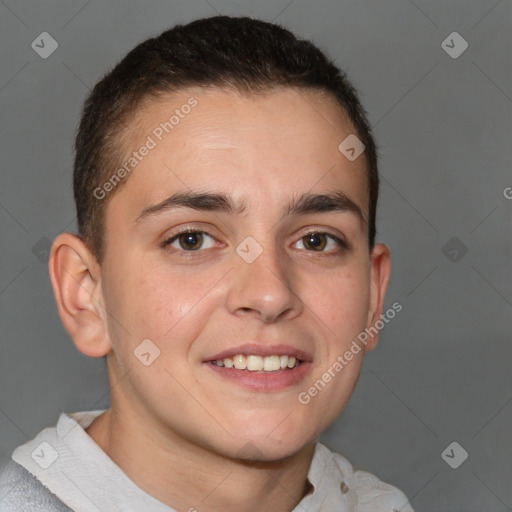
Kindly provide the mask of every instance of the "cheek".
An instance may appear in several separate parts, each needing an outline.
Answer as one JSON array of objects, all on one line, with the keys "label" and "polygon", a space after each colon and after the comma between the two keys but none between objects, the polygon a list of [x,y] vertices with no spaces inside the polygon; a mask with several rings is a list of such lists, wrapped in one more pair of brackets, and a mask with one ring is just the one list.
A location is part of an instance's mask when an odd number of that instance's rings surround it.
[{"label": "cheek", "polygon": [[315,287],[310,287],[314,291],[309,295],[308,302],[313,312],[322,322],[331,338],[335,337],[338,342],[347,341],[347,337],[356,336],[365,327],[369,305],[369,278],[364,269],[341,270],[337,275],[329,275],[324,279],[321,288],[316,281]]},{"label": "cheek", "polygon": [[197,271],[189,272],[179,269],[175,266],[159,264],[150,265],[146,263],[143,267],[152,269],[144,272],[133,273],[116,286],[115,299],[121,306],[120,314],[130,328],[130,332],[142,339],[147,338],[153,338],[164,347],[173,339],[173,346],[177,340],[183,340],[182,346],[186,345],[193,334],[194,328],[200,328],[202,321],[208,318],[212,301],[215,296],[215,285],[218,280],[218,274]]},{"label": "cheek", "polygon": [[107,270],[106,274],[109,278],[103,280],[105,303],[109,319],[109,331],[114,348],[130,350],[144,339],[156,339],[164,327],[165,322],[169,323],[172,319],[174,302],[173,295],[170,291],[169,284],[162,281],[158,272],[140,272],[133,270],[145,267],[140,264],[135,263],[122,265],[120,261],[116,266],[112,265]]}]

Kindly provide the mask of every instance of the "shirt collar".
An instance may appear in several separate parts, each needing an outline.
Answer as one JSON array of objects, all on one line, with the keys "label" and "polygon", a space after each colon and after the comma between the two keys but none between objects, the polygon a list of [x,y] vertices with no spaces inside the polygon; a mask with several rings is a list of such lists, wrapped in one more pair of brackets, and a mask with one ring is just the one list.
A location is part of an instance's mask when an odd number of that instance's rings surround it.
[{"label": "shirt collar", "polygon": [[[137,486],[88,435],[84,430],[105,410],[97,410],[61,414],[56,427],[44,429],[32,440],[16,449],[13,454],[12,458],[40,480],[47,488],[69,507],[78,512],[96,512],[103,510],[128,512],[141,510],[141,506],[146,512],[174,512],[171,508],[152,497]],[[322,444],[316,441],[314,453],[307,477],[313,488],[311,492],[305,496],[292,512],[321,512],[335,510],[342,512],[351,510],[354,503],[354,493],[335,461],[332,452]]]},{"label": "shirt collar", "polygon": [[357,502],[355,492],[349,484],[349,475],[344,475],[341,469],[336,463],[334,459],[334,455],[326,446],[319,442],[315,443],[315,452],[308,473],[307,477],[313,488],[313,492],[305,496],[292,512],[324,512],[335,510],[338,512],[347,512],[354,509],[352,508]]}]

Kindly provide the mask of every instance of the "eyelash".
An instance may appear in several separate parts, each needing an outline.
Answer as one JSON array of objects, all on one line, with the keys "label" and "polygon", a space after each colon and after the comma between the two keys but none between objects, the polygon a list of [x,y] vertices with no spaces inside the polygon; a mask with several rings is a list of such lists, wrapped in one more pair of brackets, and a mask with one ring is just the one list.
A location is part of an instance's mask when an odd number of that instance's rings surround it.
[{"label": "eyelash", "polygon": [[[190,258],[199,257],[201,252],[204,252],[205,249],[190,250],[180,249],[170,247],[170,244],[179,239],[180,236],[184,234],[193,234],[197,233],[205,235],[213,239],[216,238],[205,231],[190,228],[186,228],[162,242],[161,247],[165,248],[171,252],[180,256]],[[301,249],[314,254],[323,254],[329,256],[333,256],[340,255],[351,248],[347,242],[333,234],[328,232],[317,230],[311,230],[300,237],[297,241],[301,241],[309,235],[316,234],[326,235],[330,239],[334,241],[338,246],[338,248],[330,251],[318,251],[303,249]]]}]

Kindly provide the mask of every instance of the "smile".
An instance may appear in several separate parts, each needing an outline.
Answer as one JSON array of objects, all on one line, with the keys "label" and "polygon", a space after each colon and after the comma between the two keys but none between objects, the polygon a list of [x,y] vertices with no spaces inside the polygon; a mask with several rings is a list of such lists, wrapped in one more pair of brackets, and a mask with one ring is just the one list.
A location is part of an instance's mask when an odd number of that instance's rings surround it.
[{"label": "smile", "polygon": [[295,356],[283,355],[273,355],[264,357],[257,355],[250,355],[238,354],[230,358],[228,357],[211,362],[219,367],[232,368],[239,370],[258,371],[271,372],[288,369],[292,369],[300,364],[300,362]]},{"label": "smile", "polygon": [[302,361],[292,356],[282,355],[268,356],[264,357],[260,356],[239,354],[230,358],[226,358],[203,363],[204,367],[213,372],[219,377],[251,391],[266,392],[277,392],[300,384],[311,370],[313,365],[311,361]]}]

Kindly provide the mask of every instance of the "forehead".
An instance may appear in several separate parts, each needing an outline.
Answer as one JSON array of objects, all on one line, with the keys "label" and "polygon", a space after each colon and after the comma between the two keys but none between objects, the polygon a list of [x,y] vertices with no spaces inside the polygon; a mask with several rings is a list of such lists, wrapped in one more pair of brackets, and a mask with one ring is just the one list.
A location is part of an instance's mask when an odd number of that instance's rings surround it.
[{"label": "forehead", "polygon": [[127,203],[140,210],[157,203],[177,190],[187,191],[200,188],[215,189],[251,206],[251,201],[265,199],[269,206],[280,203],[292,196],[310,191],[320,193],[325,190],[341,188],[354,199],[366,214],[368,208],[366,166],[363,156],[351,162],[337,148],[347,136],[354,134],[354,129],[343,110],[332,96],[313,91],[300,91],[291,88],[275,89],[259,94],[242,94],[232,89],[206,88],[192,88],[154,98],[148,98],[139,107],[123,137],[123,144],[126,148],[125,161],[136,158],[137,162],[127,175],[126,181],[112,199],[113,204]]}]

